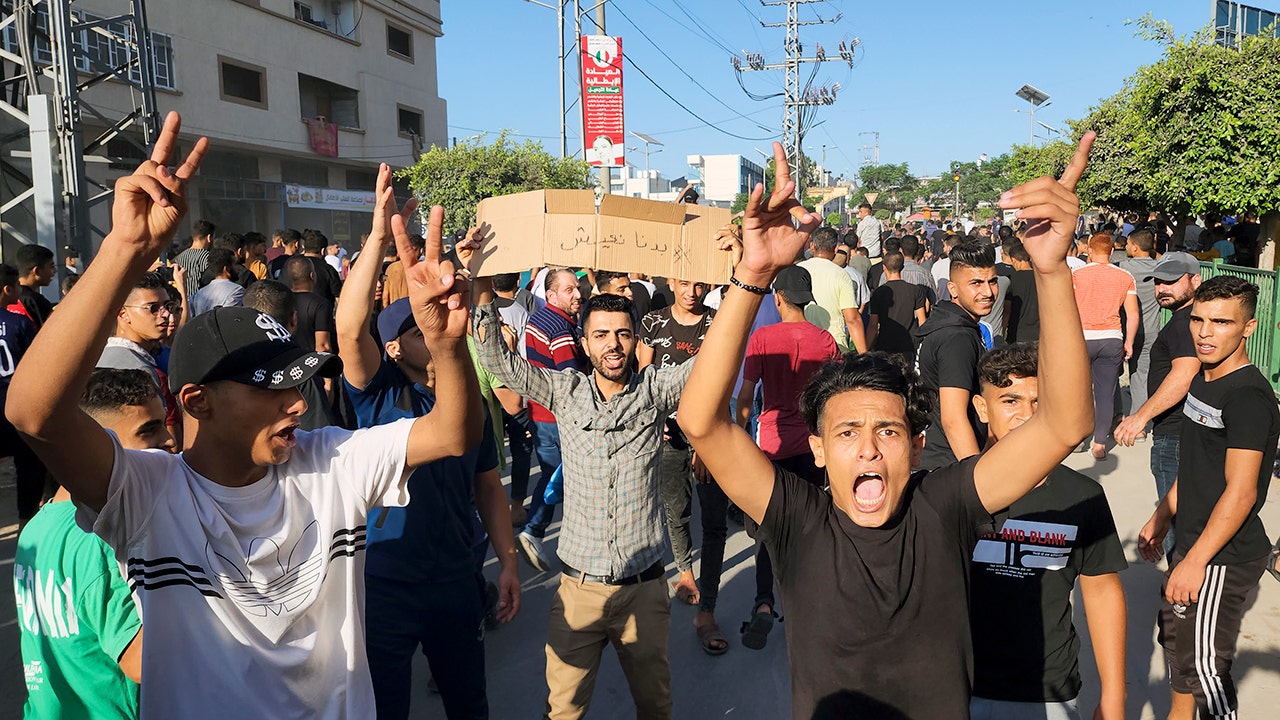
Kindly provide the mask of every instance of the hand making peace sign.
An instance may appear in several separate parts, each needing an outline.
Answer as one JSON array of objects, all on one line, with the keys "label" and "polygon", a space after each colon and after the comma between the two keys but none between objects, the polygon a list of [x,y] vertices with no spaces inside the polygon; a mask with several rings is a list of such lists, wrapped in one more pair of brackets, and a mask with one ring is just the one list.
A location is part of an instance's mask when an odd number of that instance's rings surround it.
[{"label": "hand making peace sign", "polygon": [[183,163],[175,172],[169,169],[181,126],[181,119],[177,112],[170,112],[166,118],[162,130],[149,159],[143,162],[132,174],[119,178],[115,184],[115,196],[112,207],[112,236],[137,247],[144,256],[153,259],[169,244],[187,210],[186,186],[195,174],[208,146],[207,137],[198,139]]}]

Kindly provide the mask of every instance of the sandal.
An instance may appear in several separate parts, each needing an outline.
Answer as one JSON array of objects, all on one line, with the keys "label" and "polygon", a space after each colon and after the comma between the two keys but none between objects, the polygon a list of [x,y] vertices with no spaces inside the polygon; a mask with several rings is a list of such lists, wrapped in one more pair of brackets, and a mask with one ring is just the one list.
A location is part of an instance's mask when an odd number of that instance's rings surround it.
[{"label": "sandal", "polygon": [[755,612],[750,620],[743,622],[741,629],[743,646],[757,650],[763,649],[767,643],[767,637],[773,627],[777,613],[771,612]]},{"label": "sandal", "polygon": [[699,642],[703,651],[712,656],[719,656],[725,654],[729,648],[727,639],[714,621],[695,628]]}]

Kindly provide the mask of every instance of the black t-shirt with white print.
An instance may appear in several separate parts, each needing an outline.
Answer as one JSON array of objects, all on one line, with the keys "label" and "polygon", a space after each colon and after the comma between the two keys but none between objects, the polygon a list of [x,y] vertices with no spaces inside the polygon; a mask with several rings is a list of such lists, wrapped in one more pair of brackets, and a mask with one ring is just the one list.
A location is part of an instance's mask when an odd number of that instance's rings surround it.
[{"label": "black t-shirt with white print", "polygon": [[912,477],[898,515],[882,528],[860,528],[835,506],[830,495],[785,470],[776,469],[774,490],[759,531],[772,556],[786,616],[794,720],[902,720],[967,720],[973,661],[967,603],[969,558],[980,535],[994,530],[997,521],[983,509],[972,476],[979,455],[957,463]]},{"label": "black t-shirt with white print", "polygon": [[[653,363],[657,368],[677,367],[698,353],[715,313],[709,307],[695,324],[684,325],[672,318],[672,307],[665,308],[647,313],[641,318],[639,340],[654,351]],[[673,418],[667,421],[667,434],[673,447],[684,450],[690,446]]]},{"label": "black t-shirt with white print", "polygon": [[1227,449],[1259,450],[1263,454],[1257,480],[1257,496],[1250,514],[1237,532],[1210,562],[1214,564],[1247,564],[1266,556],[1272,547],[1258,513],[1266,500],[1280,434],[1280,410],[1270,384],[1254,365],[1247,365],[1209,383],[1201,373],[1194,378],[1184,403],[1177,488],[1177,526],[1175,554],[1185,555],[1199,538],[1226,487],[1225,466]]},{"label": "black t-shirt with white print", "polygon": [[1095,576],[1122,571],[1128,566],[1104,491],[1095,480],[1060,465],[1038,486],[1010,507],[1000,532],[982,536],[972,555],[970,609],[975,668],[973,695],[1008,702],[1050,703],[1065,702],[1077,697],[1081,684],[1078,661],[1080,643],[1072,622],[1071,597],[1078,575]]}]

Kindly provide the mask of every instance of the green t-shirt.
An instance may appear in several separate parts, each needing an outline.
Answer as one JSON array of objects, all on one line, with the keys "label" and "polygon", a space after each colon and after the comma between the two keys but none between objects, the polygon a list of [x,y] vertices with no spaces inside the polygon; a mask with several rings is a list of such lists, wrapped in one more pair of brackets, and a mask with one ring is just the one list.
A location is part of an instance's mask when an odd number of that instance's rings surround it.
[{"label": "green t-shirt", "polygon": [[138,717],[138,685],[126,677],[116,661],[141,629],[140,619],[111,549],[97,536],[83,531],[74,523],[75,507],[71,501],[46,504],[24,528],[18,540],[14,569],[14,587],[27,693],[24,718],[101,719]]}]

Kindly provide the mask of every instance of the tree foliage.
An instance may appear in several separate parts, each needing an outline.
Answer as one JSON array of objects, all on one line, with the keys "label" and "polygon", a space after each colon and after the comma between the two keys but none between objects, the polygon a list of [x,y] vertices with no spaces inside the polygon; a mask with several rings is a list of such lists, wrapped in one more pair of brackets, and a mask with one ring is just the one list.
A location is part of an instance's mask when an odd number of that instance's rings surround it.
[{"label": "tree foliage", "polygon": [[1008,171],[1011,160],[1011,155],[1007,153],[982,163],[954,161],[949,166],[953,169],[941,177],[925,184],[918,193],[928,202],[939,207],[954,207],[956,182],[953,175],[959,173],[960,203],[961,213],[973,214],[981,203],[994,204],[1000,194],[1015,184],[1010,181]]},{"label": "tree foliage", "polygon": [[896,164],[864,165],[859,170],[859,179],[862,193],[873,192],[880,193],[874,206],[894,210],[900,210],[913,201],[919,190],[919,180],[911,173],[907,163]]},{"label": "tree foliage", "polygon": [[441,205],[445,209],[444,232],[451,233],[466,230],[474,222],[476,205],[484,198],[540,189],[585,189],[593,186],[592,167],[584,160],[555,157],[546,152],[540,143],[528,140],[519,144],[510,140],[504,130],[493,142],[487,143],[484,135],[471,137],[451,148],[433,147],[421,156],[417,163],[401,171],[398,176],[408,179],[410,188],[424,205]]},{"label": "tree foliage", "polygon": [[1190,214],[1275,210],[1280,207],[1280,116],[1273,99],[1280,94],[1280,38],[1243,37],[1238,50],[1217,46],[1205,31],[1183,38],[1174,36],[1168,24],[1146,17],[1139,21],[1139,34],[1166,47],[1161,61],[1139,68],[1118,93],[1105,99],[1082,120],[1071,123],[1073,143],[1057,142],[1038,147],[1017,146],[1010,160],[1009,177],[1015,183],[1064,168],[1079,137],[1091,129],[1099,134],[1079,191],[1083,203],[1119,209],[1155,209]]}]

